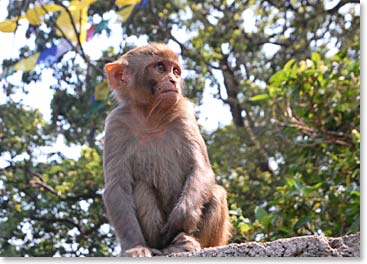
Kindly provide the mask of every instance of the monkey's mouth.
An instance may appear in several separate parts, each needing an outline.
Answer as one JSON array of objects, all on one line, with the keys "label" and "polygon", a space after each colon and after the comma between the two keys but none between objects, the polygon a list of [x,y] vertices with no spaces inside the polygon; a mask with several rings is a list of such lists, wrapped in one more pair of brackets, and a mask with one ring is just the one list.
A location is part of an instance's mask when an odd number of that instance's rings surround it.
[{"label": "monkey's mouth", "polygon": [[161,94],[175,92],[173,93],[178,93],[178,91],[173,89],[167,89],[169,90],[165,90],[160,93]]}]

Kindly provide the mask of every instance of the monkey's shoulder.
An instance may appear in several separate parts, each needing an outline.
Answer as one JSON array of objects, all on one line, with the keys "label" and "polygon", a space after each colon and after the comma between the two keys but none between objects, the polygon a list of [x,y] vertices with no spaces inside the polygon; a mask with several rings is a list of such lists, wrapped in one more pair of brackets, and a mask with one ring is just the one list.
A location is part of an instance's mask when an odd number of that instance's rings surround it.
[{"label": "monkey's shoulder", "polygon": [[120,131],[126,129],[128,129],[130,110],[123,106],[119,106],[111,111],[108,115],[105,121],[105,128],[106,132],[110,130],[114,130],[119,129]]}]

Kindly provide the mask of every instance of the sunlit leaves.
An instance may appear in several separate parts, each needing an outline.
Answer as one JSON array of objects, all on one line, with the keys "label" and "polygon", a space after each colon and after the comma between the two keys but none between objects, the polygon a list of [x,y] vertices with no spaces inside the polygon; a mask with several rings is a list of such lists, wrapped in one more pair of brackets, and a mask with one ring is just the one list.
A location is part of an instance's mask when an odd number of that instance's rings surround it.
[{"label": "sunlit leaves", "polygon": [[45,122],[39,112],[38,110],[34,111],[26,110],[21,104],[15,103],[6,104],[0,105],[0,138],[1,142],[0,147],[0,154],[7,152],[13,156],[19,155],[28,151],[29,151],[32,145],[44,145],[46,141],[47,136],[43,135],[45,127]]},{"label": "sunlit leaves", "polygon": [[270,96],[267,94],[261,94],[254,96],[248,99],[251,101],[254,102],[266,100],[270,99]]}]

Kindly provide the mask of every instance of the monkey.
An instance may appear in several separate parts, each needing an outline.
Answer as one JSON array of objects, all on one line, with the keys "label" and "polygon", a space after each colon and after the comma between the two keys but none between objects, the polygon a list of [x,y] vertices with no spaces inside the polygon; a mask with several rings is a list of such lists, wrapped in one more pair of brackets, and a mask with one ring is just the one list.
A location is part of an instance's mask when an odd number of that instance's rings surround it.
[{"label": "monkey", "polygon": [[104,185],[103,198],[108,218],[120,243],[120,256],[144,257],[181,252],[195,252],[203,248],[228,244],[232,230],[227,207],[227,194],[224,188],[216,183],[215,176],[210,163],[205,143],[196,121],[193,103],[183,95],[182,69],[176,54],[164,44],[155,43],[132,49],[115,61],[105,64],[105,70],[109,84],[119,105],[108,114],[105,123],[105,133],[103,157]]}]

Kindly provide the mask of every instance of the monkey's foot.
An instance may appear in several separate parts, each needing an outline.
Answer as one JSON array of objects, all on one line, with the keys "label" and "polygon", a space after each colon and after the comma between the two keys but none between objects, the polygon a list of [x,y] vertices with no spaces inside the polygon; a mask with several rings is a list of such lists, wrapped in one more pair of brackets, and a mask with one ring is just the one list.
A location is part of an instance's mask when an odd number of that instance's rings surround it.
[{"label": "monkey's foot", "polygon": [[159,250],[146,247],[142,246],[139,246],[132,248],[125,251],[126,252],[121,252],[120,256],[125,257],[151,257],[155,255],[162,255],[162,254]]},{"label": "monkey's foot", "polygon": [[187,252],[195,252],[200,251],[201,247],[199,242],[193,237],[186,234],[182,232],[176,236],[168,247],[162,250],[162,254],[167,255],[172,253]]}]

